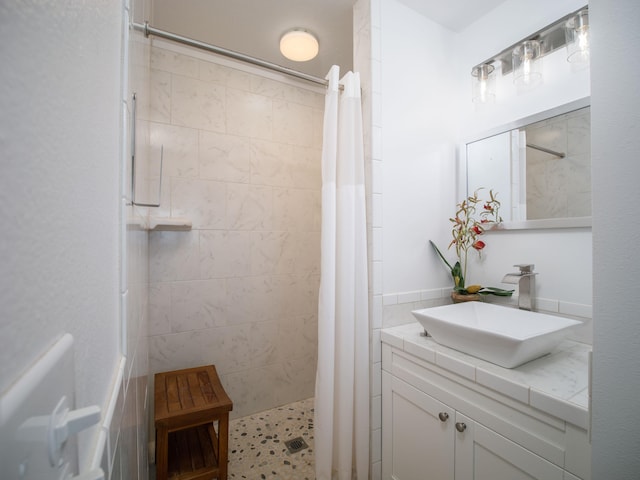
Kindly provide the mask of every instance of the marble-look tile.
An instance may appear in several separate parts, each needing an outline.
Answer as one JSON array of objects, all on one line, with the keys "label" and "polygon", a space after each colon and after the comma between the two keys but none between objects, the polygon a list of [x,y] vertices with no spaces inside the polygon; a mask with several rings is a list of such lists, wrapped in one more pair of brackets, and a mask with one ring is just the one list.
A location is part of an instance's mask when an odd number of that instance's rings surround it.
[{"label": "marble-look tile", "polygon": [[507,380],[503,377],[479,367],[476,370],[476,379],[477,383],[485,386],[516,399],[524,403],[529,403],[529,386],[512,381]]},{"label": "marble-look tile", "polygon": [[201,230],[200,235],[200,249],[199,264],[200,278],[204,279],[248,275],[250,271],[251,237],[251,232],[217,230]]},{"label": "marble-look tile", "polygon": [[457,352],[450,352],[436,351],[436,364],[446,369],[475,382],[475,366],[462,360],[455,354]]},{"label": "marble-look tile", "polygon": [[299,359],[315,353],[317,349],[317,315],[307,315],[305,316],[299,316],[283,317],[278,320],[280,361],[284,361],[286,358]]},{"label": "marble-look tile", "polygon": [[171,300],[171,328],[174,333],[226,325],[226,285],[224,279],[214,280],[178,282],[171,284],[170,296]]},{"label": "marble-look tile", "polygon": [[151,50],[151,55],[150,59],[151,63],[151,68],[181,75],[197,78],[198,70],[198,60],[190,56],[154,46]]},{"label": "marble-look tile", "polygon": [[320,190],[322,186],[321,175],[321,149],[309,147],[294,146],[292,152],[292,157],[291,172],[293,183],[296,187],[314,189]]},{"label": "marble-look tile", "polygon": [[281,231],[261,231],[252,233],[251,250],[251,274],[256,275],[294,273],[299,245],[299,238],[297,234],[293,232]]},{"label": "marble-look tile", "polygon": [[255,75],[222,65],[211,62],[200,60],[199,65],[198,78],[207,82],[210,82],[243,90],[250,91],[252,82]]},{"label": "marble-look tile", "polygon": [[321,239],[319,231],[301,231],[299,232],[293,232],[292,238],[295,243],[296,251],[294,266],[294,273],[305,274],[303,273],[320,274],[320,268]]},{"label": "marble-look tile", "polygon": [[221,375],[246,370],[251,366],[250,342],[251,324],[243,325],[230,325],[223,327],[209,328],[196,331],[198,338],[190,347],[195,355],[201,359],[201,365],[214,364]]},{"label": "marble-look tile", "polygon": [[149,94],[149,112],[148,116],[150,121],[165,123],[169,123],[171,119],[171,96],[172,74],[156,70],[152,70],[150,77]]},{"label": "marble-look tile", "polygon": [[154,373],[194,367],[205,364],[202,357],[200,347],[200,340],[203,334],[199,331],[190,331],[149,337],[149,363],[150,373]]},{"label": "marble-look tile", "polygon": [[171,333],[171,283],[154,283],[149,286],[149,316],[148,333],[150,336]]},{"label": "marble-look tile", "polygon": [[270,230],[272,223],[272,188],[267,186],[238,184],[228,184],[227,191],[227,227],[231,230]]},{"label": "marble-look tile", "polygon": [[291,274],[287,275],[279,275],[273,276],[271,282],[273,289],[272,293],[274,313],[279,316],[313,314],[317,312],[317,304],[319,284],[319,275],[311,274]]},{"label": "marble-look tile", "polygon": [[276,363],[281,360],[279,353],[280,324],[277,320],[269,321],[262,321],[258,318],[256,322],[252,323],[250,335],[251,367],[260,367]]},{"label": "marble-look tile", "polygon": [[320,192],[313,190],[305,190],[281,188],[274,188],[273,203],[273,226],[274,230],[287,230],[320,231],[321,209],[321,205]]},{"label": "marble-look tile", "polygon": [[314,109],[312,115],[312,147],[322,150],[323,142],[324,116],[324,110],[322,106],[321,109]]},{"label": "marble-look tile", "polygon": [[306,106],[310,107],[316,110],[323,110],[325,101],[325,89],[321,92],[309,89],[293,86],[288,86],[284,92],[284,100]]},{"label": "marble-look tile", "polygon": [[435,364],[437,362],[436,357],[436,348],[429,348],[422,345],[419,346],[415,343],[407,339],[404,343],[404,348],[407,353],[410,353],[421,359]]},{"label": "marble-look tile", "polygon": [[227,294],[228,322],[235,325],[242,324],[248,324],[257,321],[268,321],[277,320],[279,314],[276,310],[276,300],[274,294],[273,280],[271,276],[246,276],[244,277],[227,278]]},{"label": "marble-look tile", "polygon": [[284,403],[278,399],[277,388],[273,388],[277,383],[278,374],[282,369],[282,364],[278,363],[258,368],[251,369],[250,376],[254,388],[252,400],[253,407],[251,412],[260,412],[272,407],[274,405],[281,405]]},{"label": "marble-look tile", "polygon": [[273,115],[272,100],[265,96],[231,88],[227,88],[226,97],[226,132],[229,134],[268,140],[272,140],[272,131]]},{"label": "marble-look tile", "polygon": [[152,148],[150,154],[152,158],[160,158],[160,150],[162,146],[163,162],[163,177],[197,177],[199,168],[198,165],[198,130],[155,122],[150,122],[150,142]]},{"label": "marble-look tile", "polygon": [[182,232],[161,231],[150,233],[149,248],[150,282],[163,282],[181,280],[195,280],[200,278],[199,231]]},{"label": "marble-look tile", "polygon": [[251,141],[251,180],[254,184],[286,187],[295,185],[294,180],[293,166],[294,160],[293,147],[290,145],[255,139]]},{"label": "marble-look tile", "polygon": [[171,183],[171,214],[175,217],[185,217],[190,218],[194,229],[221,229],[226,227],[226,216],[227,184],[211,180],[184,178],[174,177]]},{"label": "marble-look tile", "polygon": [[183,76],[174,75],[172,79],[171,102],[171,124],[217,132],[224,132],[226,127],[225,122],[226,100],[226,88],[218,85]]},{"label": "marble-look tile", "polygon": [[581,110],[574,116],[569,116],[567,119],[567,147],[572,156],[580,154],[590,157],[591,155],[591,143],[589,140],[591,127],[590,116],[590,112]]},{"label": "marble-look tile", "polygon": [[278,99],[273,100],[273,140],[277,142],[301,146],[312,146],[313,132],[313,121],[312,108],[299,104]]},{"label": "marble-look tile", "polygon": [[248,138],[211,132],[199,131],[199,153],[198,157],[200,177],[223,181],[241,183],[249,183],[251,176],[251,146]]},{"label": "marble-look tile", "polygon": [[313,352],[302,358],[294,359],[287,358],[282,363],[282,368],[277,371],[275,383],[272,387],[275,391],[277,404],[283,404],[309,397],[314,394],[315,386],[315,378],[317,361],[316,356]]},{"label": "marble-look tile", "polygon": [[256,75],[251,78],[251,91],[256,94],[271,98],[285,98],[285,93],[290,87],[282,82]]},{"label": "marble-look tile", "polygon": [[403,349],[404,347],[404,341],[401,336],[397,335],[393,335],[383,329],[381,332],[381,341],[391,346],[396,348]]},{"label": "marble-look tile", "polygon": [[541,392],[533,387],[530,392],[530,403],[533,407],[567,421],[572,424],[584,429],[588,429],[589,419],[588,409],[584,408],[579,408],[574,404],[568,401],[561,400],[550,395],[545,392]]}]

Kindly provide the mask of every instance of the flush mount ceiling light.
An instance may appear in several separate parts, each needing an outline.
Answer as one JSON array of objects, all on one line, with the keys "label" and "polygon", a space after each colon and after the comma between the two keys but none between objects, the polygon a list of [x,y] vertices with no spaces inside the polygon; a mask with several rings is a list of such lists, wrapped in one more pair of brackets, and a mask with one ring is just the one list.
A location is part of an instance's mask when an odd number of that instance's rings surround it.
[{"label": "flush mount ceiling light", "polygon": [[287,59],[300,62],[311,60],[317,56],[319,49],[318,41],[315,36],[305,29],[296,28],[289,31],[282,36],[280,40],[280,51]]}]

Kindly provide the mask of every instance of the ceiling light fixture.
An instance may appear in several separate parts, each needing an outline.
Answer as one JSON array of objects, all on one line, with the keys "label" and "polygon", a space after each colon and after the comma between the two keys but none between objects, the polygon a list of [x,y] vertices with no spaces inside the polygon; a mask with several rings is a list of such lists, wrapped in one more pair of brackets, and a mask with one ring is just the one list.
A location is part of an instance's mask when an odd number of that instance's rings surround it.
[{"label": "ceiling light fixture", "polygon": [[311,60],[316,57],[319,51],[319,43],[315,36],[307,30],[299,28],[295,28],[285,33],[280,40],[280,51],[287,59],[300,62]]}]

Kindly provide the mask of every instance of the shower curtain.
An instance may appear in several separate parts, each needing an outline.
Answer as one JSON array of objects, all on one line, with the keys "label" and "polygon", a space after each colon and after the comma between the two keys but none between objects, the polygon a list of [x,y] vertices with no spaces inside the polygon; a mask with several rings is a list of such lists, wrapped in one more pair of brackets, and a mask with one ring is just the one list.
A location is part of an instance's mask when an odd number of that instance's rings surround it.
[{"label": "shower curtain", "polygon": [[[315,416],[314,424],[316,475],[317,480],[335,480],[367,479],[369,470],[369,341],[367,253],[362,117],[359,74],[349,72],[339,81],[339,67],[333,66],[328,75],[329,83],[325,101],[322,162],[321,275],[318,312],[318,363],[316,379]],[[339,85],[344,85],[344,91],[340,94]]]}]

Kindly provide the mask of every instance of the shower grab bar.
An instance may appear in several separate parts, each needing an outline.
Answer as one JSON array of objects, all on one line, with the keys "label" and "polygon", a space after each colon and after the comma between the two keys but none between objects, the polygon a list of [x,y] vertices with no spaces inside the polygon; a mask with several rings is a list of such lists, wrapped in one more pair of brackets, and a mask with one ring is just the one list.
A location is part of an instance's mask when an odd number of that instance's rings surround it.
[{"label": "shower grab bar", "polygon": [[560,158],[565,158],[567,154],[560,152],[559,152],[536,145],[535,144],[527,143],[526,146],[530,148],[534,149],[556,156]]},{"label": "shower grab bar", "polygon": [[131,176],[131,203],[136,206],[147,207],[160,207],[161,197],[162,176],[163,164],[163,145],[161,145],[160,158],[160,172],[158,190],[158,204],[137,202],[136,199],[136,125],[136,109],[137,97],[135,91],[132,96],[131,130],[131,169],[132,167]]}]

